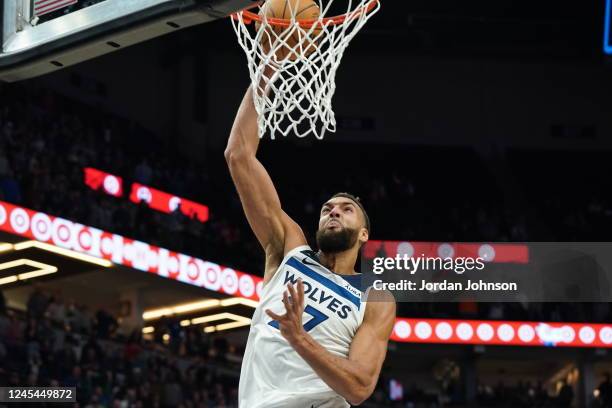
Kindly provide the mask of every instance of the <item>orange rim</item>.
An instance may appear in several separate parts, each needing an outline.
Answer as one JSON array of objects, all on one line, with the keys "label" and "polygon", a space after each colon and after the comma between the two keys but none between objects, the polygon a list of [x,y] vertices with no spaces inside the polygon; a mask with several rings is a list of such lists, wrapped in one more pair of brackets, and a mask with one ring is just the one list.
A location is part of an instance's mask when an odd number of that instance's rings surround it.
[{"label": "orange rim", "polygon": [[[324,18],[320,21],[322,25],[332,24],[330,25],[337,25],[342,23],[348,19],[352,20],[364,12],[367,14],[372,11],[379,2],[379,0],[370,0],[368,3],[348,13],[336,16]],[[256,13],[249,11],[251,9],[260,5],[261,4],[256,4],[231,15],[235,19],[238,13],[242,13],[245,23],[249,24],[253,21],[262,22],[263,18]],[[270,18],[266,18],[267,22],[272,26],[289,27],[292,23],[292,19]],[[319,19],[305,19],[296,21],[300,27],[309,28],[319,22]]]}]

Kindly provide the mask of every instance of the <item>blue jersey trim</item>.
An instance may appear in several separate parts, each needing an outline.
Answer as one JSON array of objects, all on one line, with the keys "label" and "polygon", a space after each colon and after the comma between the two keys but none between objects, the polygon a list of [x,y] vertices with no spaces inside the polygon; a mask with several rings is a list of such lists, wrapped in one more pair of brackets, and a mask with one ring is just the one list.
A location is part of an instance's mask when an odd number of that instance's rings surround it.
[{"label": "blue jersey trim", "polygon": [[336,274],[346,281],[352,286],[356,289],[362,292],[363,292],[361,288],[362,279],[361,274],[357,275],[344,275]]},{"label": "blue jersey trim", "polygon": [[[362,278],[361,274],[349,275],[338,274],[333,271],[326,268],[330,273],[341,278],[347,282],[353,287],[363,293],[362,286]],[[301,253],[317,262],[322,268],[325,268],[321,263],[318,254],[309,248],[308,250],[301,251]]]},{"label": "blue jersey trim", "polygon": [[340,296],[346,299],[355,305],[360,309],[361,301],[359,297],[354,295],[350,291],[325,277],[307,266],[295,258],[291,258],[287,261],[287,265],[291,266],[312,279],[317,281]]}]

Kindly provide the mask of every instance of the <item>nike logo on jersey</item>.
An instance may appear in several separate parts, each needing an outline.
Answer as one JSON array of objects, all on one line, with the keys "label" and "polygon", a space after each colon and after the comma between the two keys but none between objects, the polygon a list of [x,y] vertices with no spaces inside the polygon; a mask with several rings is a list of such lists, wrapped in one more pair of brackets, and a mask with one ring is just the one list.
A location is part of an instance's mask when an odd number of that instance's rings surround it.
[{"label": "nike logo on jersey", "polygon": [[309,260],[309,258],[304,258],[302,259],[302,263],[304,263],[306,265],[318,267],[322,266],[321,265],[315,262]]}]

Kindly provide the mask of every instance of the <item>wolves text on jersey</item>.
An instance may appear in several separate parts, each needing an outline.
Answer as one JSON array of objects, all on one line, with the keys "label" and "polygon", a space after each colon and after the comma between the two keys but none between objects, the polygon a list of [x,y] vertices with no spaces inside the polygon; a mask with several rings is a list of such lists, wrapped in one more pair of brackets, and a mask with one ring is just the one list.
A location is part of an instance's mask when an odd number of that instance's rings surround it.
[{"label": "wolves text on jersey", "polygon": [[[303,277],[301,277],[303,282],[304,287],[305,301],[307,298],[318,305],[322,305],[342,319],[346,319],[352,310],[352,307],[344,302],[339,298],[335,296],[333,291],[328,290],[315,286],[314,284]],[[293,272],[286,270],[285,272],[284,285],[290,282],[295,285],[297,284],[297,278]]]}]

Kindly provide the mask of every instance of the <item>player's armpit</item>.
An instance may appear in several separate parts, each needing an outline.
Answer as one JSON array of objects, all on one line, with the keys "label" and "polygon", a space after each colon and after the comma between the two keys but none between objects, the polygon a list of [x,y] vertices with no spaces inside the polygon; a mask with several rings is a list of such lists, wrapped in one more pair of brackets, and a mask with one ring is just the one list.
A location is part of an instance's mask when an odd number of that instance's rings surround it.
[{"label": "player's armpit", "polygon": [[290,217],[283,211],[282,218],[282,223],[284,230],[284,246],[282,256],[283,257],[290,251],[300,246],[305,245],[307,241],[303,232],[302,228]]}]

